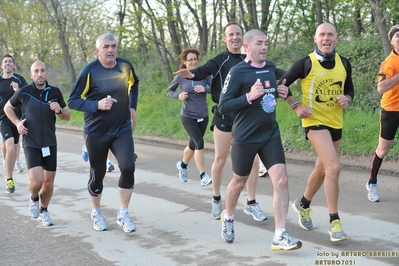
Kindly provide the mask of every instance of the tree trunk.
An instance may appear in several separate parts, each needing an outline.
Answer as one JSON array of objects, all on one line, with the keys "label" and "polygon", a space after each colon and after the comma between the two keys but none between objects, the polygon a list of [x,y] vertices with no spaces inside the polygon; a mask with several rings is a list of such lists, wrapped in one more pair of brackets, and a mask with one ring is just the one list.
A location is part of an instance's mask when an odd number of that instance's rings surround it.
[{"label": "tree trunk", "polygon": [[[166,3],[167,17],[167,24],[171,40],[171,44],[173,53],[177,55],[181,53],[182,49],[180,45],[180,38],[176,28],[177,23],[176,22],[174,12],[173,14],[174,8],[171,7],[174,5],[171,0],[166,0],[165,3]],[[178,63],[176,61],[176,63],[178,67]]]},{"label": "tree trunk", "polygon": [[[165,33],[163,28],[164,24],[163,24],[162,20],[158,20],[156,15],[153,12],[149,5],[148,0],[145,0],[146,4],[148,8],[147,10],[143,9],[143,12],[150,18],[151,30],[152,36],[145,36],[154,43],[157,53],[158,51],[159,58],[161,62],[167,76],[169,84],[173,79],[172,72],[171,68],[169,64],[168,57],[167,47],[165,43]],[[176,63],[175,59],[171,58],[175,64]],[[180,54],[180,50],[179,52],[176,54]],[[159,36],[156,34],[159,33]]]},{"label": "tree trunk", "polygon": [[261,3],[261,20],[260,29],[267,34],[271,18],[270,15],[272,13],[270,9],[271,1],[272,0],[262,0]]},{"label": "tree trunk", "polygon": [[192,6],[191,7],[190,1],[185,0],[185,3],[187,6],[193,17],[198,30],[198,34],[200,37],[200,47],[199,47],[201,54],[205,54],[207,53],[208,43],[208,32],[207,23],[206,0],[201,0],[202,4],[201,5],[201,9],[200,13],[201,19],[198,15],[198,13],[197,9]]},{"label": "tree trunk", "polygon": [[[124,21],[126,14],[127,1],[125,0],[123,0],[121,4],[121,1],[119,1],[118,9],[119,7],[119,9],[117,13],[119,22],[119,27],[122,28],[124,24]],[[123,36],[123,32],[121,31],[119,31],[119,35],[118,38],[119,42],[119,46],[121,46],[122,48]]]},{"label": "tree trunk", "polygon": [[250,29],[259,29],[258,18],[256,7],[256,1],[254,0],[245,0],[245,2],[249,19],[249,25],[248,25]]},{"label": "tree trunk", "polygon": [[392,50],[390,41],[389,40],[387,34],[388,34],[387,30],[386,21],[385,17],[382,11],[382,7],[379,0],[368,0],[369,3],[371,7],[372,12],[375,18],[375,22],[380,32],[382,42],[385,55],[388,56]]},{"label": "tree trunk", "polygon": [[[237,19],[237,0],[233,0],[229,1],[227,0],[223,0],[225,1],[220,1],[223,8],[224,9],[227,21],[228,22],[238,22]],[[229,4],[230,2],[230,6]]]},{"label": "tree trunk", "polygon": [[353,17],[354,17],[354,32],[355,36],[360,37],[362,31],[361,18],[360,9],[360,5],[359,3],[355,3],[355,9]]},{"label": "tree trunk", "polygon": [[202,0],[201,10],[201,14],[202,30],[200,40],[200,50],[203,55],[204,55],[207,53],[208,49],[208,38],[209,34],[208,30],[207,13],[207,5],[206,0]]},{"label": "tree trunk", "polygon": [[[142,17],[143,11],[143,1],[141,0],[135,0],[133,1],[132,2],[133,8],[137,23],[137,29],[136,27],[137,32],[137,36],[139,45],[140,55],[145,59],[148,57],[148,51],[144,36],[143,24],[142,23],[143,15]],[[145,64],[145,62],[148,60],[143,60]]]},{"label": "tree trunk", "polygon": [[323,23],[322,6],[322,4],[320,0],[316,0],[315,2],[316,8],[316,12],[317,24],[319,25]]},{"label": "tree trunk", "polygon": [[48,14],[48,16],[56,26],[58,32],[58,36],[60,41],[61,48],[63,55],[63,59],[68,71],[69,75],[69,88],[71,88],[74,83],[76,79],[76,75],[73,64],[71,58],[68,44],[65,36],[66,32],[66,28],[67,18],[63,16],[63,13],[61,9],[61,6],[57,0],[50,0],[51,4],[52,10],[54,14],[49,10],[43,0],[42,3],[45,9]]},{"label": "tree trunk", "polygon": [[242,23],[244,28],[244,32],[246,32],[250,30],[251,30],[250,25],[245,18],[245,10],[242,0],[238,0],[238,2],[239,12],[244,19],[243,19]]}]

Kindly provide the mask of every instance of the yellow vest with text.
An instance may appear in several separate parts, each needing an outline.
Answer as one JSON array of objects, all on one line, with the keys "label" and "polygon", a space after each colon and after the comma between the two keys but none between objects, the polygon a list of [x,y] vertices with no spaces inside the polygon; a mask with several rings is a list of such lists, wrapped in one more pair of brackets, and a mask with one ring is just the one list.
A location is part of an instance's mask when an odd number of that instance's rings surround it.
[{"label": "yellow vest with text", "polygon": [[301,79],[302,93],[302,105],[312,108],[313,113],[307,118],[302,119],[302,126],[305,127],[322,125],[337,129],[343,129],[343,115],[342,108],[337,101],[337,96],[344,93],[344,85],[347,75],[346,70],[338,54],[335,55],[335,65],[333,69],[326,69],[322,67],[319,61],[315,56],[314,53],[309,54],[311,62],[311,69],[306,78]]}]

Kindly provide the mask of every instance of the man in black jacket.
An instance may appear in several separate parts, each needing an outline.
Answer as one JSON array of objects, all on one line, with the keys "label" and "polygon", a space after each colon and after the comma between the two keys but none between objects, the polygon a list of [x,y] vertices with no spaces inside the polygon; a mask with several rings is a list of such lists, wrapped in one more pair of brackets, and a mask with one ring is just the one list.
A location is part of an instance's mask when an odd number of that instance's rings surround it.
[{"label": "man in black jacket", "polygon": [[[241,51],[243,40],[243,28],[238,23],[232,22],[226,25],[223,30],[223,41],[226,42],[227,49],[213,58],[209,60],[202,66],[192,70],[184,69],[179,70],[174,74],[178,74],[186,78],[196,80],[201,80],[212,74],[213,77],[211,87],[212,100],[218,105],[221,91],[227,75],[231,68],[244,60],[246,56]],[[219,113],[217,105],[212,108],[214,115],[211,127],[213,132],[215,149],[215,156],[211,172],[213,190],[212,211],[212,217],[219,220],[222,209],[222,203],[220,194],[220,190],[223,173],[223,168],[226,162],[230,149],[232,138],[232,126],[235,115],[234,113],[224,114]],[[255,199],[256,189],[258,179],[259,161],[256,157],[247,185],[247,203],[244,212],[249,215],[253,216],[254,220],[259,221],[263,221],[268,218],[261,209]]]}]

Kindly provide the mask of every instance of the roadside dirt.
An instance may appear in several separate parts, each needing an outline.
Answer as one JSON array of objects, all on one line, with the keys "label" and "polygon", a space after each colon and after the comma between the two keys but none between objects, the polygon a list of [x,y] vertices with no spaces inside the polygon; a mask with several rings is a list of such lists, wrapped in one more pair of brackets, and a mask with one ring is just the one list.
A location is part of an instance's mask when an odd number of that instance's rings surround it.
[{"label": "roadside dirt", "polygon": [[[353,157],[341,156],[340,158],[341,164],[344,169],[349,171],[356,172],[368,173],[369,171],[371,157]],[[298,164],[303,165],[313,165],[316,159],[315,153],[311,152],[286,152],[286,158],[288,163]],[[151,143],[154,145],[176,145],[184,147],[187,143],[187,141],[177,140],[165,137],[149,136],[135,136],[135,141],[138,141]],[[389,161],[385,160],[382,165],[380,170],[380,174],[382,175],[399,177],[399,161]],[[214,147],[212,142],[207,142],[205,145],[205,149],[213,151]]]},{"label": "roadside dirt", "polygon": [[[371,155],[368,157],[363,156],[361,157],[353,157],[341,156],[340,159],[343,169],[350,171],[368,174],[370,169],[370,165]],[[187,145],[187,140],[177,140],[170,138],[166,137],[150,136],[134,136],[135,141],[150,143],[157,146],[162,146],[166,145],[183,147]],[[303,165],[313,165],[315,161],[316,157],[313,152],[286,152],[286,158],[288,163]],[[399,177],[399,161],[392,161],[384,160],[381,167],[379,174],[389,176]],[[83,128],[79,127],[74,127],[59,125],[56,127],[83,132]],[[205,149],[213,152],[214,147],[212,142],[205,142]]]}]

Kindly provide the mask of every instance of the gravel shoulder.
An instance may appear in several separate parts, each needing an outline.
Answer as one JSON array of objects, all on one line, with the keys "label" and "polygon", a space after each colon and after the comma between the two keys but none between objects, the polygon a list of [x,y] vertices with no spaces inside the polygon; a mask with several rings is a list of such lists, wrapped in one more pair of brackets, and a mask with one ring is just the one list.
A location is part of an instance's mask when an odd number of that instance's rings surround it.
[{"label": "gravel shoulder", "polygon": [[[355,157],[341,156],[340,159],[343,169],[354,172],[369,173],[370,168],[371,154],[369,158],[364,156]],[[316,157],[315,153],[311,152],[286,152],[286,159],[288,163],[303,165],[312,165],[315,163]],[[176,140],[169,138],[165,137],[147,136],[135,136],[135,141],[138,141],[151,143],[154,145],[177,145],[183,147],[187,145],[187,141],[180,140]],[[387,161],[387,160],[383,162],[380,171],[380,175],[393,176],[399,176],[398,161]],[[205,144],[205,150],[213,151],[213,143],[209,142]]]},{"label": "gravel shoulder", "polygon": [[[370,170],[371,155],[368,157],[363,156],[355,157],[341,156],[340,159],[343,169],[354,172],[363,173],[367,174]],[[166,145],[171,146],[175,146],[181,148],[187,146],[187,140],[177,140],[170,138],[166,137],[152,136],[141,136],[135,135],[134,138],[135,142],[140,142],[157,146],[162,146]],[[316,159],[315,153],[311,152],[286,152],[286,159],[288,163],[303,165],[313,165]],[[381,167],[379,174],[389,176],[394,176],[399,177],[399,172],[398,165],[399,161],[394,161],[384,160]],[[62,125],[58,124],[57,127],[64,130],[70,130],[83,132],[83,127],[75,127]],[[212,142],[205,142],[205,149],[210,152],[213,152],[214,147]]]}]

